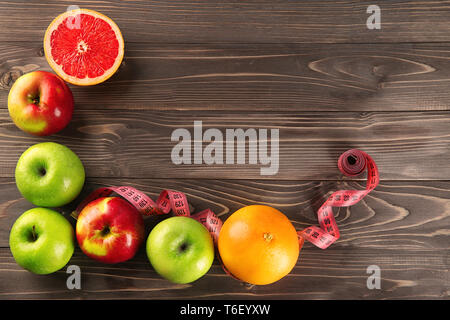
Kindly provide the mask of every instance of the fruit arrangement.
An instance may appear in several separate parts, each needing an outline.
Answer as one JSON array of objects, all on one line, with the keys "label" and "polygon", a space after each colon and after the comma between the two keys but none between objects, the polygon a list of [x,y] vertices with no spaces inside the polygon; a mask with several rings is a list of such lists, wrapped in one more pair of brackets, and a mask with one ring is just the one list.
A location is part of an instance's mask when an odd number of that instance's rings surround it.
[{"label": "fruit arrangement", "polygon": [[[85,203],[78,213],[75,230],[65,217],[51,208],[61,207],[74,201],[82,190],[85,180],[84,166],[77,155],[66,146],[52,142],[42,142],[29,147],[19,158],[15,172],[16,185],[22,196],[37,207],[23,213],[12,226],[10,234],[10,249],[17,263],[24,268],[36,274],[48,274],[58,271],[68,263],[74,251],[76,243],[87,256],[100,262],[110,264],[124,262],[134,257],[146,237],[143,216],[129,201],[117,196],[104,196]],[[77,9],[62,13],[50,23],[44,37],[44,50],[47,61],[56,74],[44,71],[35,71],[21,76],[13,85],[8,96],[8,109],[11,118],[18,128],[32,135],[48,136],[63,130],[71,120],[74,109],[74,97],[67,83],[83,86],[95,85],[108,79],[117,71],[124,57],[124,42],[119,28],[110,18],[96,11],[85,9]],[[209,271],[214,259],[214,247],[212,235],[201,223],[188,217],[173,217],[160,222],[149,234],[146,244],[149,261],[160,275],[176,283],[188,283],[196,280]],[[167,214],[170,208],[162,208]]]},{"label": "fruit arrangement", "polygon": [[[256,285],[264,285],[276,282],[291,272],[297,262],[304,240],[308,240],[320,248],[325,248],[338,239],[339,234],[332,212],[332,207],[353,205],[378,185],[379,177],[375,164],[368,155],[357,150],[351,150],[339,159],[339,168],[344,174],[355,175],[368,169],[368,183],[365,191],[343,190],[335,192],[318,211],[319,227],[312,226],[298,232],[285,215],[274,208],[261,205],[251,205],[236,211],[224,223],[208,209],[191,216],[186,196],[180,192],[165,189],[155,202],[143,193],[131,187],[107,187],[96,190],[79,204],[73,215],[77,219],[75,230],[65,217],[51,208],[60,207],[72,202],[79,196],[85,181],[85,169],[79,157],[66,146],[51,141],[30,146],[18,159],[15,174],[16,185],[22,196],[37,207],[23,213],[13,225],[10,234],[10,249],[17,263],[24,268],[37,274],[48,274],[58,271],[68,263],[74,251],[76,243],[87,256],[102,263],[111,264],[120,263],[133,258],[144,242],[148,260],[156,272],[171,282],[184,284],[196,281],[207,273],[212,265],[216,254],[225,272],[236,279]],[[8,109],[12,120],[18,128],[33,135],[46,136],[62,131],[70,122],[74,109],[74,97],[66,82],[82,86],[95,85],[108,79],[118,70],[124,55],[124,42],[119,28],[111,19],[100,13],[85,9],[77,9],[60,14],[49,25],[44,38],[44,51],[48,63],[57,75],[43,71],[35,71],[22,76],[13,84],[8,97]],[[143,215],[171,213],[176,214],[158,223],[146,237]]]}]

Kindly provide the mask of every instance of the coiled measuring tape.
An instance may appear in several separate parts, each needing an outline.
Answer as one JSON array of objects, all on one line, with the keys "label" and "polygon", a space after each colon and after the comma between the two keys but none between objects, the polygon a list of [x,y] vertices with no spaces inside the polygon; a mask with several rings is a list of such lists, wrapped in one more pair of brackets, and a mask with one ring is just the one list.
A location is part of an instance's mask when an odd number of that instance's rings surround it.
[{"label": "coiled measuring tape", "polygon": [[334,217],[332,207],[347,207],[356,204],[378,185],[379,181],[379,175],[377,167],[372,158],[366,153],[357,149],[352,149],[345,152],[339,158],[338,165],[339,170],[346,176],[356,176],[362,173],[367,167],[367,182],[365,190],[340,190],[333,193],[322,205],[317,211],[319,226],[311,226],[298,232],[300,242],[302,237],[321,249],[325,249],[340,238],[340,233]]}]

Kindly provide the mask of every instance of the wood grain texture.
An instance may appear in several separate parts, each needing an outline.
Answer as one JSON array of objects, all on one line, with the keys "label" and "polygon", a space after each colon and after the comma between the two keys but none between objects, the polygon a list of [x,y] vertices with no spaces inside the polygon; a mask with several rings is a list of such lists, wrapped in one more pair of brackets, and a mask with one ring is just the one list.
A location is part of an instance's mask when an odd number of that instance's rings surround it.
[{"label": "wood grain texture", "polygon": [[[445,299],[450,300],[450,164],[450,91],[448,86],[450,79],[450,1],[404,1],[400,0],[364,1],[229,1],[133,0],[83,1],[78,5],[103,12],[119,24],[126,43],[125,59],[117,73],[105,83],[91,87],[72,87],[76,103],[74,118],[66,129],[50,137],[33,137],[21,131],[12,123],[7,110],[8,91],[21,74],[40,69],[51,71],[45,59],[42,44],[44,32],[53,18],[74,3],[70,1],[0,0],[0,299]],[[160,191],[168,188],[185,192],[196,211],[210,208],[224,220],[235,210],[249,204],[267,204],[284,212],[298,230],[317,223],[316,210],[333,191],[350,188],[364,189],[364,176],[350,179],[342,176],[335,165],[339,156],[346,149],[358,148],[368,152],[376,161],[381,173],[381,184],[358,204],[334,211],[341,232],[341,238],[327,250],[321,250],[308,243],[304,245],[296,267],[287,277],[269,286],[251,286],[227,277],[216,260],[206,276],[189,285],[174,285],[158,276],[149,263],[143,246],[134,259],[118,265],[104,265],[88,258],[78,247],[69,264],[80,265],[82,273],[82,290],[67,290],[65,269],[48,276],[38,276],[21,269],[14,260],[9,249],[9,232],[16,219],[33,205],[20,196],[14,181],[14,169],[20,154],[34,143],[52,140],[66,145],[79,155],[86,168],[87,181],[81,194],[72,204],[57,209],[75,225],[69,213],[94,188],[111,185],[131,185],[156,198]],[[223,133],[228,129],[280,129],[280,166],[277,176],[260,176],[261,165],[173,165],[171,133],[178,128],[186,128],[193,134],[193,122],[203,121],[203,130],[216,127]],[[367,30],[367,7],[374,4],[381,6],[381,30]],[[381,290],[369,290],[366,284],[370,264],[381,267]],[[165,216],[146,218],[146,233]]]},{"label": "wood grain texture", "polygon": [[[216,261],[206,275],[194,283],[183,285],[173,284],[161,278],[150,265],[144,251],[140,251],[133,259],[115,266],[106,266],[89,259],[78,248],[69,263],[77,265],[81,268],[81,290],[67,290],[66,283],[68,275],[65,268],[51,275],[39,276],[22,269],[16,264],[8,248],[0,248],[0,299],[161,299],[326,299],[449,299],[448,263],[444,263],[445,255],[435,250],[426,251],[374,250],[333,250],[333,254],[317,250],[302,250],[297,265],[289,275],[274,284],[263,286],[253,286],[242,283],[229,277]],[[369,290],[366,286],[367,277],[366,268],[373,263],[381,267],[381,290]]]},{"label": "wood grain texture", "polygon": [[[450,120],[449,112],[354,113],[298,112],[281,113],[275,112],[254,112],[248,113],[212,111],[177,111],[115,110],[78,110],[67,128],[51,137],[33,137],[19,130],[10,119],[6,110],[2,109],[0,113],[0,176],[13,177],[18,158],[30,145],[45,141],[53,141],[66,145],[79,155],[89,177],[125,177],[156,178],[257,179],[310,180],[334,180],[343,178],[337,167],[337,160],[341,153],[352,148],[358,148],[370,153],[380,168],[381,180],[403,180],[407,179],[428,180],[450,179],[450,143],[448,131]],[[209,128],[219,128],[225,140],[226,129],[247,128],[267,129],[271,138],[270,129],[279,129],[279,167],[276,175],[261,175],[261,168],[271,166],[261,164],[260,160],[255,164],[248,164],[248,141],[245,148],[246,164],[193,164],[194,151],[192,142],[191,164],[173,164],[170,153],[179,140],[171,141],[172,132],[178,128],[188,129],[193,140],[195,120],[202,121],[203,133]],[[224,162],[227,146],[223,145]],[[211,142],[204,141],[203,149]]]},{"label": "wood grain texture", "polygon": [[[71,86],[75,96],[77,109],[216,110],[232,110],[327,111],[409,111],[450,110],[450,94],[448,86],[450,79],[450,44],[373,44],[335,45],[310,44],[304,45],[289,44],[267,45],[256,44],[216,45],[207,44],[193,45],[182,44],[178,45],[134,43],[127,43],[124,63],[116,74],[105,83],[90,87]],[[13,83],[21,74],[40,69],[52,72],[43,55],[42,42],[12,42],[0,43],[0,104],[5,108],[9,90]]]},{"label": "wood grain texture", "polygon": [[[23,270],[15,263],[8,248],[7,240],[10,228],[17,217],[33,206],[21,197],[11,179],[0,179],[0,248],[0,299],[47,299],[51,298],[68,299],[78,298],[95,299],[156,299],[178,298],[219,299],[401,299],[448,299],[450,282],[449,274],[450,254],[448,239],[450,232],[450,182],[384,182],[360,203],[352,207],[334,211],[343,237],[327,250],[320,250],[307,242],[302,250],[298,263],[290,275],[275,284],[264,286],[250,286],[227,277],[216,260],[207,275],[195,283],[187,285],[174,285],[160,278],[149,264],[143,247],[135,258],[119,265],[107,266],[89,259],[78,248],[69,263],[79,265],[82,271],[82,290],[67,290],[65,283],[67,276],[64,269],[50,276],[37,276]],[[185,192],[190,202],[199,210],[209,207],[224,220],[233,212],[244,205],[259,203],[270,205],[282,210],[299,230],[311,224],[316,224],[315,210],[331,192],[339,188],[363,188],[358,182],[343,183],[324,181],[295,182],[277,181],[172,180],[144,179],[88,179],[83,195],[96,188],[107,185],[133,185],[155,198],[162,188],[172,188]],[[366,286],[367,275],[366,268],[375,264],[381,268],[381,290],[368,290]],[[151,217],[146,219],[147,232],[164,217]],[[76,202],[58,210],[67,216]]]},{"label": "wood grain texture", "polygon": [[[109,1],[85,1],[78,3],[81,7],[97,10],[111,17],[120,27],[127,41],[161,43],[306,43],[355,43],[394,42],[438,42],[450,40],[450,27],[448,23],[449,9],[449,1],[419,1],[381,0],[375,3],[381,7],[381,30],[369,30],[365,24],[370,15],[366,11],[369,5],[376,4],[372,1],[348,1],[344,0],[330,1],[268,1],[253,1],[243,2],[238,0],[228,1],[188,1],[176,0],[154,1],[131,1],[111,0]],[[0,22],[0,41],[8,41],[20,39],[31,41],[42,38],[47,27],[54,17],[66,10],[69,5],[73,5],[74,1],[46,1],[45,4],[38,0],[26,1],[11,0],[13,1],[0,1],[0,8],[2,15]]]}]

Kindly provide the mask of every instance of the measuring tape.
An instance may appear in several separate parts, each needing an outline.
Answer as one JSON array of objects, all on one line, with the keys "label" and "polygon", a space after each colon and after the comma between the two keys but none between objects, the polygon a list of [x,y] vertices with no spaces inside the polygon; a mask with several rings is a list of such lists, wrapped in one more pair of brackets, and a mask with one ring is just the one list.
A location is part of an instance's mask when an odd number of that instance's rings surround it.
[{"label": "measuring tape", "polygon": [[[378,185],[379,181],[379,175],[377,167],[372,158],[365,152],[356,149],[352,149],[345,152],[339,157],[338,164],[339,169],[345,176],[356,176],[362,173],[367,169],[367,184],[365,190],[340,190],[333,193],[323,204],[317,211],[319,226],[311,226],[298,232],[299,245],[302,246],[305,239],[321,249],[325,249],[341,237],[332,209],[334,207],[346,207],[356,204]],[[172,211],[175,215],[191,217],[201,223],[207,228],[211,235],[216,246],[222,225],[222,221],[209,208],[198,213],[191,215],[186,195],[184,193],[172,190],[163,190],[160,194],[156,202],[142,192],[130,186],[121,186],[105,187],[97,189],[81,202],[71,215],[76,219],[83,208],[90,202],[101,197],[106,197],[110,195],[114,192],[127,200],[143,215],[167,214]],[[222,266],[227,274],[231,275],[222,264]]]},{"label": "measuring tape", "polygon": [[304,238],[321,249],[325,249],[341,237],[333,212],[332,207],[346,207],[356,204],[378,185],[379,181],[379,175],[377,167],[372,158],[365,152],[356,149],[352,149],[345,152],[339,157],[338,164],[339,169],[345,176],[356,176],[360,174],[367,168],[367,184],[365,190],[340,190],[333,193],[322,205],[317,211],[318,219],[320,227],[315,226],[311,226],[301,231],[298,231],[299,239]]}]

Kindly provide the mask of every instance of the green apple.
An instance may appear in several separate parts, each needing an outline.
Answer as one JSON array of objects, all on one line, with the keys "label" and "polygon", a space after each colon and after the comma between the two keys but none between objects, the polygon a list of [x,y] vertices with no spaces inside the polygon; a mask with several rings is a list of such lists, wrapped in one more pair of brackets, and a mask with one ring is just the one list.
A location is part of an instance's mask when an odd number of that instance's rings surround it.
[{"label": "green apple", "polygon": [[37,206],[48,207],[59,207],[69,203],[76,198],[82,189],[85,179],[85,171],[83,165],[77,155],[66,146],[52,142],[44,142],[32,146],[25,151],[19,159],[15,171],[15,178],[17,186],[21,194],[29,201]]},{"label": "green apple", "polygon": [[206,228],[199,222],[191,218],[182,216],[176,216],[164,220],[157,224],[151,231],[147,240],[146,247],[147,255],[151,264],[160,275],[172,282],[181,284],[193,282],[201,277],[209,271],[214,259],[214,245],[211,236]]},{"label": "green apple", "polygon": [[65,266],[73,255],[75,244],[73,227],[64,216],[57,212],[46,208],[33,208],[23,213],[16,221],[12,227],[9,240],[10,249],[16,262],[25,269],[37,274],[47,274],[55,272]]}]

